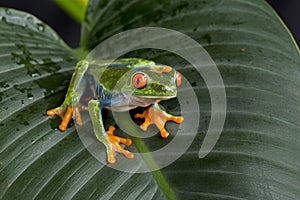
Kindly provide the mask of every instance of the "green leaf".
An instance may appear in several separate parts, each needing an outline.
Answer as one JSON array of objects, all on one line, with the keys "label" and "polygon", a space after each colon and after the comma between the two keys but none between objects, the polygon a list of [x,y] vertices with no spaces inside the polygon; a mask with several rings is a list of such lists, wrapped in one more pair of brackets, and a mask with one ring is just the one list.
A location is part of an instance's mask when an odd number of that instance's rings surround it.
[{"label": "green leaf", "polygon": [[[120,1],[90,0],[83,27],[81,44],[83,48],[91,49],[101,41],[121,31],[138,27],[151,26],[170,28],[187,34],[202,44],[216,62],[226,86],[228,112],[224,129],[220,139],[211,153],[203,159],[198,159],[198,153],[209,124],[211,103],[208,91],[201,76],[194,71],[190,64],[179,57],[162,51],[152,50],[131,52],[128,56],[147,57],[159,62],[172,65],[186,77],[193,86],[200,103],[201,119],[198,134],[190,148],[179,160],[162,170],[143,174],[123,173],[104,166],[91,156],[81,143],[72,124],[63,134],[55,129],[60,122],[58,118],[50,119],[44,115],[46,110],[57,106],[62,102],[76,58],[70,50],[49,27],[30,15],[12,10],[0,9],[0,81],[0,128],[0,198],[5,199],[100,199],[174,199],[174,195],[179,199],[297,199],[300,195],[300,163],[299,130],[300,124],[299,93],[299,54],[289,34],[267,4],[260,0],[251,1],[233,0],[221,1],[217,0],[163,1]],[[143,141],[135,139],[135,146],[140,150],[154,149],[169,142],[158,137]],[[161,102],[167,110],[173,113],[178,112],[176,100]],[[171,132],[177,128],[170,123],[167,128]],[[114,120],[110,117],[105,121],[109,122]]]},{"label": "green leaf", "polygon": [[[0,136],[0,199],[68,199],[72,198],[83,199],[103,197],[116,199],[125,198],[131,199],[140,198],[155,198],[160,199],[165,196],[158,187],[152,174],[146,174],[122,173],[104,166],[91,156],[82,144],[76,132],[75,127],[71,125],[66,132],[61,132],[56,129],[61,120],[57,118],[50,119],[45,114],[46,110],[56,107],[62,102],[73,70],[77,60],[70,49],[65,45],[52,29],[31,15],[10,9],[0,8],[0,39],[1,43],[0,54],[0,82],[1,87],[0,94],[0,125],[1,129]],[[154,176],[161,178],[161,173],[157,172]]]},{"label": "green leaf", "polygon": [[[125,56],[149,58],[161,63],[167,63],[176,68],[187,77],[197,93],[201,112],[201,122],[198,135],[190,149],[177,161],[171,165],[161,170],[166,181],[178,198],[183,199],[298,199],[300,192],[297,186],[300,182],[299,169],[300,160],[299,135],[300,116],[299,99],[299,66],[300,62],[298,49],[284,26],[267,3],[259,0],[253,1],[230,0],[224,1],[213,0],[209,1],[184,1],[180,0],[170,1],[103,1],[91,0],[89,4],[85,22],[83,26],[81,45],[86,48],[91,49],[105,39],[120,32],[134,28],[151,26],[168,28],[182,32],[190,36],[204,46],[216,63],[225,82],[228,105],[228,109],[225,126],[221,137],[213,151],[205,159],[199,159],[197,155],[208,127],[210,116],[210,99],[204,81],[196,75],[191,66],[177,56],[156,50],[135,51]],[[146,142],[147,147],[151,149],[159,141],[152,141],[152,143]],[[166,106],[171,103],[164,102]]]},{"label": "green leaf", "polygon": [[75,20],[80,23],[83,22],[85,14],[86,7],[88,3],[88,0],[52,0],[66,12]]}]

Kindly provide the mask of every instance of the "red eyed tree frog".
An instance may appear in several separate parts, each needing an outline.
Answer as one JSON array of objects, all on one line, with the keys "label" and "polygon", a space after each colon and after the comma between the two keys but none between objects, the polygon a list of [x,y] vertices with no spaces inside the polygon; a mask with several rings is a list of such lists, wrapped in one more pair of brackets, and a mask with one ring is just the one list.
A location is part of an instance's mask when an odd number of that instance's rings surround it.
[{"label": "red eyed tree frog", "polygon": [[[134,58],[123,58],[112,62],[96,61],[90,62],[83,60],[77,63],[73,76],[64,101],[61,106],[47,111],[48,116],[59,115],[62,119],[59,129],[64,132],[72,116],[78,125],[82,125],[80,110],[84,108],[87,109],[93,126],[94,133],[98,140],[105,145],[106,149],[108,163],[115,163],[116,161],[114,153],[115,151],[125,155],[128,158],[133,158],[134,154],[122,148],[121,143],[130,146],[132,142],[131,139],[127,139],[116,136],[112,132],[116,129],[111,125],[105,132],[101,111],[103,108],[112,110],[116,112],[123,112],[138,107],[149,107],[141,114],[136,114],[134,118],[144,118],[145,122],[139,127],[143,130],[146,130],[150,124],[155,124],[160,131],[160,135],[164,138],[168,138],[169,134],[164,127],[166,121],[173,121],[180,124],[184,118],[180,116],[173,116],[160,109],[158,102],[164,100],[176,97],[177,93],[177,87],[182,83],[181,74],[173,69],[169,66],[157,64],[149,60]],[[83,93],[87,89],[91,90],[92,96],[84,107],[79,103]],[[80,80],[80,86],[74,86],[75,80]]]}]

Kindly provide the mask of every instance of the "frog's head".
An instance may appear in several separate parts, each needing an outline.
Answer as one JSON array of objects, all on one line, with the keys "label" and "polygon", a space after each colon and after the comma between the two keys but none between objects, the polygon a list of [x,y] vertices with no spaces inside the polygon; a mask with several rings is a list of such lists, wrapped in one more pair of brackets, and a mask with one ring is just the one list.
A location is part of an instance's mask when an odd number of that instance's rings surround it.
[{"label": "frog's head", "polygon": [[164,65],[155,65],[154,68],[135,69],[131,71],[131,83],[130,85],[133,91],[131,95],[136,97],[147,98],[162,100],[171,98],[176,97],[177,93],[177,88],[181,83],[181,74],[175,70],[168,66]]}]

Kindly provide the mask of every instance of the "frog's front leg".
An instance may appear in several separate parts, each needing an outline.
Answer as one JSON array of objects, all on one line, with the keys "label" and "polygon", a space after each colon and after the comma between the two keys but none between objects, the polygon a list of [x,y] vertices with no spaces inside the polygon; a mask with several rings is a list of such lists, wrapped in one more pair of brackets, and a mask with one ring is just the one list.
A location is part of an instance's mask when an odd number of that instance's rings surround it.
[{"label": "frog's front leg", "polygon": [[74,114],[75,120],[78,125],[82,125],[82,121],[80,115],[80,109],[84,108],[78,104],[80,103],[78,103],[84,88],[85,87],[83,83],[82,84],[83,77],[88,68],[89,64],[88,62],[83,60],[77,63],[76,67],[71,79],[70,85],[66,94],[65,99],[62,105],[56,108],[48,110],[46,113],[49,116],[59,115],[62,119],[62,121],[58,128],[62,131],[65,131],[67,126],[69,122],[73,116],[73,112]]},{"label": "frog's front leg", "polygon": [[160,133],[163,138],[167,138],[169,135],[169,134],[164,127],[166,122],[168,121],[172,121],[177,123],[181,123],[183,121],[183,117],[181,116],[173,116],[169,114],[162,110],[161,109],[158,104],[159,103],[155,103],[141,114],[135,114],[134,118],[144,118],[145,120],[145,122],[141,125],[140,126],[142,130],[146,131],[149,125],[151,124],[155,124],[160,131]]},{"label": "frog's front leg", "polygon": [[103,143],[106,148],[107,154],[107,159],[108,163],[114,163],[116,162],[115,155],[114,156],[115,151],[123,154],[128,158],[133,158],[135,154],[133,154],[127,150],[123,149],[120,145],[120,143],[124,144],[129,147],[132,143],[131,139],[127,139],[123,138],[113,135],[113,131],[116,129],[112,126],[109,127],[108,131],[105,131],[103,124],[103,122],[101,112],[101,106],[104,104],[100,102],[102,101],[100,100],[90,100],[88,104],[88,109],[90,117],[92,122],[93,128],[95,135],[99,141]]}]

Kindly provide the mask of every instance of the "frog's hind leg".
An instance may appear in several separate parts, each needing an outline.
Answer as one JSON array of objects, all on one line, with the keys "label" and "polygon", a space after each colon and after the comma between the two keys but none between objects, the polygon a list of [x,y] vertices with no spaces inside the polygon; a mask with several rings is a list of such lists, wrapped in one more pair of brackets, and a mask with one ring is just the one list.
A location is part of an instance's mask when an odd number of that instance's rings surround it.
[{"label": "frog's hind leg", "polygon": [[115,151],[121,153],[128,158],[133,158],[135,154],[133,154],[127,150],[123,149],[120,144],[121,143],[126,145],[127,146],[131,145],[132,142],[131,139],[127,139],[123,138],[113,135],[113,131],[116,129],[112,126],[110,126],[107,132],[105,131],[102,118],[101,115],[101,106],[103,103],[101,105],[101,100],[90,100],[88,104],[88,109],[89,113],[92,123],[95,135],[99,141],[103,143],[106,148],[107,154],[107,159],[108,163],[115,163],[116,161],[114,153]]},{"label": "frog's hind leg", "polygon": [[46,113],[49,116],[59,115],[62,119],[62,121],[58,128],[62,131],[65,131],[70,120],[72,119],[73,115],[73,110],[74,112],[74,116],[75,120],[78,125],[82,125],[82,121],[80,115],[80,110],[82,106],[78,103],[80,98],[85,85],[86,84],[82,83],[83,77],[85,73],[88,68],[89,64],[87,61],[81,61],[77,63],[76,67],[71,79],[70,85],[66,94],[65,99],[61,106],[58,107],[53,109],[48,110]]},{"label": "frog's hind leg", "polygon": [[59,124],[59,128],[61,131],[65,131],[69,122],[73,117],[73,113],[74,115],[75,121],[77,125],[82,125],[81,115],[80,114],[80,110],[81,106],[67,106],[63,105],[54,109],[49,110],[45,113],[49,116],[59,115],[62,119],[60,126]]}]

